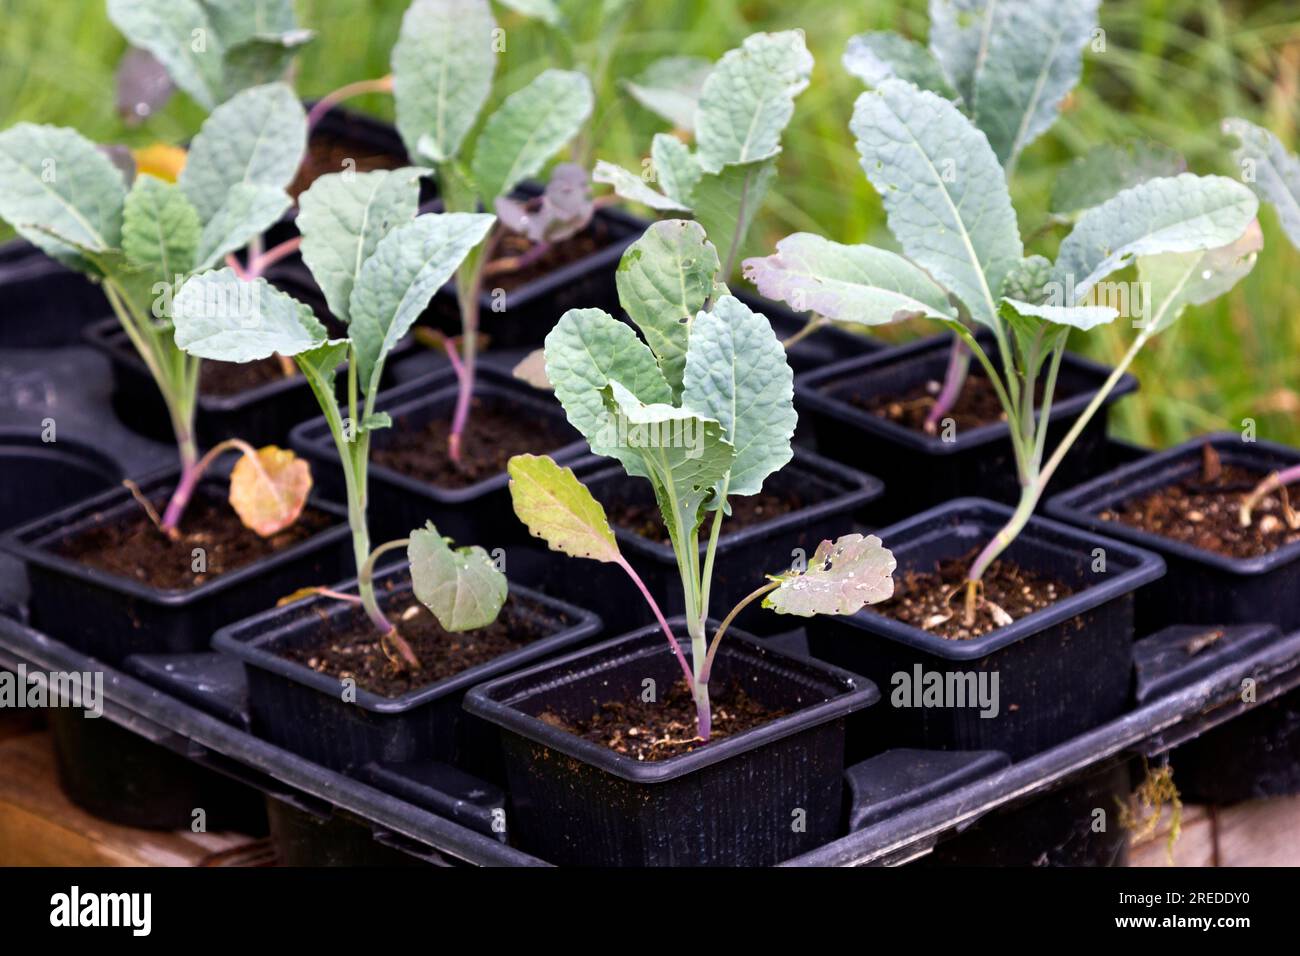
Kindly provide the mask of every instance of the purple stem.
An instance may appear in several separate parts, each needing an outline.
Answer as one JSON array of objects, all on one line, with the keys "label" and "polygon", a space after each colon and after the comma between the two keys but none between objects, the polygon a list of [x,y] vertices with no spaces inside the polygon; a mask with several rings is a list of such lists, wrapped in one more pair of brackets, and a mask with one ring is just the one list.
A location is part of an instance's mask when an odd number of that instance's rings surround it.
[{"label": "purple stem", "polygon": [[969,347],[959,338],[954,338],[949,356],[949,361],[943,385],[934,405],[927,416],[924,425],[926,433],[933,433],[937,431],[938,425],[954,406],[966,381],[971,357]]},{"label": "purple stem", "polygon": [[[659,606],[638,574],[621,555],[614,560],[629,576],[636,585],[649,605],[672,649],[684,673],[688,685],[694,693],[695,684],[692,672],[680,645],[675,638]],[[708,722],[707,712],[702,719],[706,726]],[[703,735],[707,740],[707,733]]]}]

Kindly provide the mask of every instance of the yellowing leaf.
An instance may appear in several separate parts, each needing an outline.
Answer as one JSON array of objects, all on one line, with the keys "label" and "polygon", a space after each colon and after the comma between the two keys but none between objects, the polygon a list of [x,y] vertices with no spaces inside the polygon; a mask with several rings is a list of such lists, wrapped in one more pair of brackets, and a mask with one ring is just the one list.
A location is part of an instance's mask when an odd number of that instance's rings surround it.
[{"label": "yellowing leaf", "polygon": [[262,537],[270,537],[294,523],[302,512],[312,485],[310,466],[291,451],[273,445],[258,449],[255,455],[245,453],[236,464],[231,474],[229,500],[244,525]]},{"label": "yellowing leaf", "polygon": [[155,143],[148,146],[133,150],[132,155],[135,161],[137,175],[148,174],[167,182],[176,183],[187,160],[187,151],[182,147],[161,143]]},{"label": "yellowing leaf", "polygon": [[822,614],[846,615],[855,613],[865,606],[887,600],[893,593],[892,575],[897,563],[891,552],[883,547],[880,539],[874,535],[866,536],[854,533],[842,536],[834,542],[827,540],[820,543],[806,570],[770,576],[779,586],[763,600],[763,606],[781,613],[807,617]]},{"label": "yellowing leaf", "polygon": [[540,390],[552,391],[553,387],[546,373],[546,364],[545,353],[543,349],[537,349],[525,356],[514,368],[512,373],[515,378],[528,384]]},{"label": "yellowing leaf", "polygon": [[552,550],[605,562],[622,561],[618,546],[602,506],[576,477],[571,468],[562,468],[547,456],[519,455],[509,460],[510,489],[516,514],[528,527],[532,534],[547,541]]}]

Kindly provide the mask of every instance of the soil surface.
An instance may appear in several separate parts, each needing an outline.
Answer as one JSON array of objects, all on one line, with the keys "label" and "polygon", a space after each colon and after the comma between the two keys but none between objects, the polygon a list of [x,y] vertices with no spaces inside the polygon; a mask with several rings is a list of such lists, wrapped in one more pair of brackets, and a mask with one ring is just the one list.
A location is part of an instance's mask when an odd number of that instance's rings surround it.
[{"label": "soil surface", "polygon": [[[661,702],[644,702],[639,695],[629,700],[598,704],[596,712],[586,719],[567,719],[549,711],[538,716],[546,723],[640,761],[659,761],[690,752],[704,745],[697,735],[697,719],[695,703],[684,680],[673,684]],[[785,710],[769,709],[748,695],[737,683],[711,688],[711,741],[734,735],[761,725],[785,715]]]},{"label": "soil surface", "polygon": [[[846,398],[849,403],[870,413],[916,431],[925,432],[924,424],[942,388],[942,379],[932,379],[913,387],[902,394],[865,395],[858,393],[849,393]],[[982,369],[972,368],[955,403],[946,416],[953,419],[959,432],[1005,421],[1006,416],[994,387]],[[1058,379],[1053,401],[1058,403],[1078,393],[1077,389],[1069,389]],[[1036,407],[1041,404],[1045,384],[1040,377],[1035,385]]]},{"label": "soil surface", "polygon": [[1293,529],[1288,525],[1285,499],[1280,491],[1268,495],[1253,509],[1251,526],[1242,528],[1239,519],[1240,506],[1247,495],[1265,478],[1267,474],[1226,464],[1207,475],[1205,468],[1195,476],[1134,498],[1099,514],[1105,520],[1114,521],[1207,551],[1234,558],[1250,558],[1265,555],[1300,540],[1300,528]]},{"label": "soil surface", "polygon": [[[600,219],[593,219],[587,228],[577,234],[550,247],[539,259],[522,269],[485,276],[483,285],[485,289],[499,288],[511,292],[532,281],[596,253],[614,241],[607,226]],[[533,243],[521,234],[505,233],[494,250],[492,261],[522,256],[532,248]]]},{"label": "soil surface", "polygon": [[[56,543],[56,552],[81,563],[164,590],[185,590],[194,588],[214,578],[246,566],[300,542],[338,522],[336,518],[308,506],[294,526],[266,539],[245,528],[225,498],[200,490],[191,501],[182,520],[180,539],[173,541],[157,529],[142,507],[130,512],[126,519],[92,528]],[[206,572],[193,571],[195,548],[205,549]],[[168,502],[161,495],[152,501],[160,514]]]},{"label": "soil surface", "polygon": [[232,396],[287,377],[296,377],[298,373],[296,365],[292,366],[294,375],[287,376],[281,363],[275,356],[247,363],[236,363],[213,361],[204,361],[200,367],[199,388],[201,394],[216,397]]},{"label": "soil surface", "polygon": [[975,625],[967,627],[963,622],[966,573],[979,551],[973,551],[960,559],[940,561],[934,572],[906,572],[895,577],[895,595],[890,600],[866,609],[951,640],[968,640],[982,636],[1007,623],[1005,617],[999,621],[998,608],[1014,620],[1050,606],[1073,593],[1073,589],[1063,582],[1020,567],[1004,559],[996,560],[983,575],[983,599],[977,609]]},{"label": "soil surface", "polygon": [[278,650],[278,655],[340,679],[353,678],[361,688],[391,699],[452,676],[556,633],[559,626],[553,619],[548,622],[525,611],[514,597],[508,598],[498,619],[486,628],[452,634],[441,627],[432,613],[407,592],[396,597],[380,595],[380,606],[410,646],[422,666],[417,672],[395,666],[381,647],[377,633],[361,611],[338,616],[313,635],[310,642]]},{"label": "soil surface", "polygon": [[322,133],[312,133],[302,163],[288,191],[295,201],[319,176],[343,171],[346,160],[351,160],[356,164],[351,168],[356,172],[397,169],[408,165],[404,157],[375,152],[372,146]]},{"label": "soil surface", "polygon": [[[721,537],[774,519],[798,510],[805,506],[802,498],[797,492],[791,491],[784,494],[763,492],[753,496],[738,496],[729,498],[733,513],[725,517]],[[670,540],[656,504],[634,503],[616,499],[609,504],[607,511],[613,524],[649,540],[669,545]],[[711,528],[714,513],[709,512],[701,526],[700,537],[706,539]]]},{"label": "soil surface", "polygon": [[568,439],[556,422],[534,416],[530,411],[483,403],[476,399],[472,403],[468,424],[462,438],[462,460],[458,467],[448,456],[447,447],[450,430],[450,414],[437,414],[422,428],[414,429],[398,421],[382,446],[372,449],[373,461],[404,475],[440,488],[462,488],[505,472],[510,458],[524,453],[545,454],[566,444]]}]

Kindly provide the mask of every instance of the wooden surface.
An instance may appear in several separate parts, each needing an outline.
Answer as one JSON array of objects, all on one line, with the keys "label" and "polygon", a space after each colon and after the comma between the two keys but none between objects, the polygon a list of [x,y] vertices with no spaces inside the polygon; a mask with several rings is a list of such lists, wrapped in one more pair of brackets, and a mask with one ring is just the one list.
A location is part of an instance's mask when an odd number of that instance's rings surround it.
[{"label": "wooden surface", "polygon": [[1160,828],[1152,838],[1132,847],[1130,853],[1130,865],[1148,867],[1187,866],[1300,866],[1300,796],[1248,802],[1225,808],[1184,807],[1180,838],[1174,844],[1171,863],[1168,847],[1169,813],[1165,811]]}]

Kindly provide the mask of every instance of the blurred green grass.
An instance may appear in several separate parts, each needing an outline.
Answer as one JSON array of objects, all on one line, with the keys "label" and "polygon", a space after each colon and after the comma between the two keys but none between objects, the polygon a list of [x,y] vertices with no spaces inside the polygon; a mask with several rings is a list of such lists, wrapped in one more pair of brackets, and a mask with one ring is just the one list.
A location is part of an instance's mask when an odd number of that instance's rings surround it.
[{"label": "blurred green grass", "polygon": [[[1300,119],[1300,9],[1295,2],[1227,0],[1105,0],[1101,14],[1105,49],[1086,54],[1085,78],[1056,127],[1028,150],[1018,171],[1014,191],[1023,234],[1032,235],[1043,225],[1050,186],[1062,163],[1095,144],[1141,136],[1170,145],[1188,157],[1192,171],[1233,173],[1227,144],[1218,131],[1221,117],[1240,114],[1273,130],[1294,151]],[[601,92],[593,133],[596,156],[636,166],[660,123],[619,91],[618,82],[667,52],[717,57],[753,31],[803,27],[818,63],[813,84],[801,97],[786,140],[780,179],[753,236],[754,251],[764,251],[789,231],[810,230],[841,240],[887,242],[880,203],[860,172],[847,123],[860,85],[838,63],[846,38],[867,29],[893,29],[923,40],[928,26],[924,0],[900,0],[869,5],[838,0],[662,0],[638,4],[611,64],[610,80]],[[1245,418],[1257,420],[1259,436],[1300,445],[1300,255],[1282,236],[1271,208],[1261,214],[1267,246],[1253,274],[1225,299],[1193,311],[1153,343],[1135,366],[1144,390],[1120,405],[1119,431],[1134,440],[1163,446],[1212,429],[1240,429]],[[0,129],[20,120],[72,125],[98,141],[179,141],[197,129],[202,112],[180,95],[143,128],[127,129],[114,114],[113,72],[124,44],[105,16],[101,0],[0,0]],[[300,20],[320,33],[299,59],[297,86],[305,97],[317,96],[353,79],[383,75],[406,0],[298,0]],[[498,8],[508,43],[497,91],[507,92],[525,83],[553,53],[541,28]],[[1076,339],[1073,346],[1106,361],[1116,361],[1133,331],[1119,327]],[[389,118],[391,102],[372,96],[350,104]],[[1048,253],[1060,233],[1045,236]]]}]

